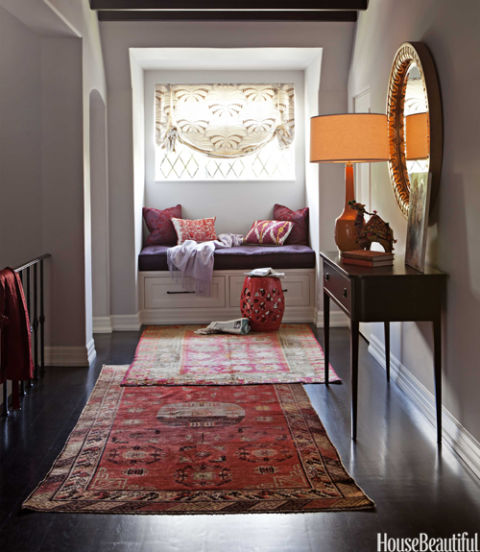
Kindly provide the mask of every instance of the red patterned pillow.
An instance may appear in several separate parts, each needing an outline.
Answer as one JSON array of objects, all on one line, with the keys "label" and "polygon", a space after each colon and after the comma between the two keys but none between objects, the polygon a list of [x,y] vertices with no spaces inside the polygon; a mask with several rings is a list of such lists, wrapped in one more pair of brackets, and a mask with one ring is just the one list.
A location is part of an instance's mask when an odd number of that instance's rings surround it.
[{"label": "red patterned pillow", "polygon": [[176,206],[162,210],[151,208],[143,207],[143,217],[150,233],[145,242],[148,245],[175,245],[177,240],[175,229],[171,221],[172,217],[182,218],[182,208],[181,204],[177,204]]},{"label": "red patterned pillow", "polygon": [[273,210],[273,218],[277,220],[290,221],[294,223],[293,228],[285,244],[297,244],[308,245],[309,240],[308,237],[308,230],[309,208],[307,207],[294,211],[285,206],[279,204],[275,204]]},{"label": "red patterned pillow", "polygon": [[244,239],[244,243],[268,245],[283,245],[290,233],[293,227],[293,223],[288,221],[268,220],[259,220],[254,222],[252,226]]},{"label": "red patterned pillow", "polygon": [[192,220],[187,219],[171,218],[176,232],[178,246],[187,240],[194,240],[198,242],[202,242],[212,240],[216,240],[217,238],[215,230],[215,223],[216,217]]}]

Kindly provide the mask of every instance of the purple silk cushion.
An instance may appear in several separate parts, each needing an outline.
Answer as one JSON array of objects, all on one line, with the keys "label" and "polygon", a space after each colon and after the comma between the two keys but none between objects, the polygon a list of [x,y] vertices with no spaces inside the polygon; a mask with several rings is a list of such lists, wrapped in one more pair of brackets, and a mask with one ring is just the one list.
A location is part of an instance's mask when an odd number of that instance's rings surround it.
[{"label": "purple silk cushion", "polygon": [[173,224],[171,220],[173,217],[178,218],[182,218],[182,206],[178,203],[176,206],[161,210],[151,208],[143,207],[143,217],[150,233],[145,242],[146,245],[175,245],[177,242],[177,236]]},{"label": "purple silk cushion", "polygon": [[280,246],[284,244],[293,227],[293,223],[288,221],[266,220],[258,220],[253,223],[252,226],[244,239],[244,244],[250,244],[273,245]]},{"label": "purple silk cushion", "polygon": [[295,244],[304,245],[308,245],[308,228],[309,208],[307,207],[294,211],[285,206],[279,204],[275,204],[273,210],[273,218],[277,220],[290,221],[294,223],[291,231],[285,243],[291,245]]},{"label": "purple silk cushion", "polygon": [[[252,245],[217,249],[214,253],[214,270],[249,269],[268,266],[277,269],[290,269],[311,268],[315,267],[315,253],[309,246],[297,245],[269,247]],[[168,271],[167,254],[168,246],[145,246],[139,256],[139,271]]]}]

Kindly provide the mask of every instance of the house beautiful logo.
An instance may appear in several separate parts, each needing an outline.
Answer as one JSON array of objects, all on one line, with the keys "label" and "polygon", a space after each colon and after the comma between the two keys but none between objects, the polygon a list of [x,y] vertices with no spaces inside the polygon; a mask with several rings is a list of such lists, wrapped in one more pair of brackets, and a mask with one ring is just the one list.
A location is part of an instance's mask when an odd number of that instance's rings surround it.
[{"label": "house beautiful logo", "polygon": [[443,538],[431,537],[426,533],[421,533],[415,537],[404,537],[400,538],[394,537],[389,537],[387,533],[377,533],[377,552],[480,552],[479,546],[478,533],[473,536],[469,536],[467,532],[456,533],[449,537]]}]

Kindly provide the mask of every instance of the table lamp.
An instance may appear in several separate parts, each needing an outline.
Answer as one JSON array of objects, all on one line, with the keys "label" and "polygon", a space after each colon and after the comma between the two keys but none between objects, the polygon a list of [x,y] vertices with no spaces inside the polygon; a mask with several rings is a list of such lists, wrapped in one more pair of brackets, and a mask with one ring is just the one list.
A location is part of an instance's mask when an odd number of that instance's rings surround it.
[{"label": "table lamp", "polygon": [[345,114],[323,115],[311,117],[311,129],[310,162],[322,162],[345,163],[346,192],[344,209],[341,215],[336,219],[335,228],[335,241],[339,251],[362,249],[357,242],[357,232],[355,226],[355,219],[358,212],[351,207],[349,202],[355,199],[354,188],[353,163],[385,161],[389,159],[389,151],[387,121],[387,116],[383,114],[365,113],[349,113]]},{"label": "table lamp", "polygon": [[407,160],[427,159],[430,154],[430,141],[429,120],[429,116],[428,112],[422,112],[409,115],[405,117],[405,152]]}]

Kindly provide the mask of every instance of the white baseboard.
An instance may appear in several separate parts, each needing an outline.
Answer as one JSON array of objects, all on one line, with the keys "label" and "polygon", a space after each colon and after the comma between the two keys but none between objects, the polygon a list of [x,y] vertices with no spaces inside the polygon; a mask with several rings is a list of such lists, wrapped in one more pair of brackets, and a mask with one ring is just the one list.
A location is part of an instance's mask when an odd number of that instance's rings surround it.
[{"label": "white baseboard", "polygon": [[[142,324],[198,324],[209,323],[214,320],[222,320],[241,317],[239,309],[235,307],[230,309],[226,308],[221,308],[215,309],[209,308],[181,309],[177,308],[149,309],[144,310],[139,313],[131,315],[113,315],[109,317],[95,317],[93,320],[93,333],[110,333],[113,331],[138,331]],[[303,322],[308,323],[314,321],[314,312],[312,307],[290,307],[285,310],[284,322],[290,323]]]},{"label": "white baseboard", "polygon": [[82,366],[88,367],[90,365],[90,361],[94,359],[96,355],[93,339],[87,346],[45,346],[45,366],[59,366],[63,367]]},{"label": "white baseboard", "polygon": [[[341,311],[334,311],[330,310],[330,327],[349,327],[349,320],[347,316]],[[323,311],[317,310],[314,322],[317,327],[323,327]]]},{"label": "white baseboard", "polygon": [[[475,475],[480,479],[480,443],[470,433],[446,408],[442,406],[442,441],[451,448],[451,449]],[[391,375],[397,385],[407,396],[410,401],[430,424],[436,428],[435,396],[392,354],[390,358]],[[372,334],[368,350],[382,367],[386,368],[384,344]]]},{"label": "white baseboard", "polygon": [[111,316],[99,316],[97,317],[93,317],[93,333],[112,333],[112,323]]},{"label": "white baseboard", "polygon": [[111,324],[112,330],[117,331],[137,331],[141,328],[141,323],[139,313],[128,315],[111,315]]},{"label": "white baseboard", "polygon": [[[207,324],[215,320],[226,320],[240,317],[241,313],[238,307],[228,308],[223,307],[215,308],[207,307],[209,308],[193,308],[191,309],[179,308],[146,309],[140,312],[140,317],[142,324]],[[285,311],[283,322],[290,323],[302,322],[308,323],[313,321],[313,308],[309,307],[288,307]]]}]

